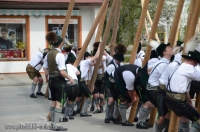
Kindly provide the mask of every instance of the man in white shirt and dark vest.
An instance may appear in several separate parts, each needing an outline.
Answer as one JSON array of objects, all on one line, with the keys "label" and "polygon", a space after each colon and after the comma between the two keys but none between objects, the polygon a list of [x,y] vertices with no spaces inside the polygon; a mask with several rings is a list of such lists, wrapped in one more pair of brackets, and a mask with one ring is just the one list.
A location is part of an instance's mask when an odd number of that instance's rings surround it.
[{"label": "man in white shirt and dark vest", "polygon": [[118,108],[122,119],[122,126],[133,126],[133,124],[129,123],[126,118],[126,111],[131,105],[132,104],[137,100],[136,93],[134,89],[134,83],[136,76],[137,73],[139,68],[138,66],[131,64],[127,64],[129,65],[124,65],[117,68],[112,73],[111,77],[114,77],[115,83],[116,81],[117,91],[118,91],[116,96],[119,104]]},{"label": "man in white shirt and dark vest", "polygon": [[[45,48],[43,52],[45,53],[40,52],[39,52],[31,59],[26,68],[26,71],[29,76],[30,79],[33,80],[32,85],[31,92],[32,92],[30,96],[32,98],[37,98],[37,96],[35,95],[45,96],[44,95],[41,91],[41,89],[43,85],[43,79],[39,71],[40,71],[43,65],[44,59],[46,55],[49,51],[49,50],[47,47],[46,50]],[[34,93],[35,89],[38,84],[38,90],[36,94],[36,95]],[[46,79],[48,80],[47,77]]]},{"label": "man in white shirt and dark vest", "polygon": [[[183,116],[190,120],[194,122],[191,127],[189,132],[199,132],[200,130],[200,123],[199,125],[200,119],[200,115],[198,111],[192,106],[188,103],[188,99],[190,99],[188,91],[189,91],[191,81],[193,80],[200,81],[200,73],[195,67],[199,62],[200,64],[200,45],[197,43],[193,41],[190,42],[192,43],[191,47],[195,47],[194,45],[197,45],[196,49],[190,49],[186,47],[186,55],[181,55],[184,59],[183,63],[170,74],[166,93],[165,100],[167,107],[173,111],[176,115],[180,117]],[[188,124],[186,120],[184,123]],[[185,126],[189,128],[189,125]]]},{"label": "man in white shirt and dark vest", "polygon": [[[106,93],[108,97],[108,100],[106,108],[106,112],[105,123],[110,123],[110,119],[111,120],[116,124],[120,124],[122,123],[118,121],[119,114],[118,105],[117,95],[118,91],[116,88],[116,83],[114,79],[110,77],[111,73],[117,68],[121,66],[123,61],[124,61],[124,54],[126,53],[127,49],[125,45],[121,43],[120,43],[116,46],[116,50],[117,52],[113,55],[113,59],[111,61],[108,65],[106,69],[105,78],[104,82],[105,84]],[[107,56],[110,58],[110,57],[108,54]]]},{"label": "man in white shirt and dark vest", "polygon": [[64,103],[64,96],[65,92],[66,82],[65,78],[69,79],[69,82],[74,83],[74,81],[72,77],[67,74],[66,69],[65,62],[65,58],[63,54],[61,53],[61,49],[63,45],[63,39],[57,36],[56,33],[52,32],[50,32],[46,35],[46,39],[50,45],[51,44],[54,47],[47,55],[44,60],[44,70],[47,75],[49,75],[49,87],[51,91],[52,104],[51,105],[50,109],[51,121],[52,129],[56,131],[65,131],[68,129],[64,128],[58,124],[61,115],[62,109],[62,107]]}]

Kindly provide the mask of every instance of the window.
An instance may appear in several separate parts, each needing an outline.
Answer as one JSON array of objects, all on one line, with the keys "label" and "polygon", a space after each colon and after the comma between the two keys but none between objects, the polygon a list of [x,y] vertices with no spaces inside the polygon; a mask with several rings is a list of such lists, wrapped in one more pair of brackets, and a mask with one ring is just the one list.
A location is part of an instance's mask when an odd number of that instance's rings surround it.
[{"label": "window", "polygon": [[0,58],[1,62],[3,60],[7,61],[8,60],[28,60],[27,48],[29,43],[28,38],[29,35],[27,34],[29,33],[28,28],[29,25],[28,16],[0,16]]},{"label": "window", "polygon": [[[74,44],[80,47],[81,47],[82,44],[81,39],[82,39],[81,34],[81,17],[79,16],[72,16],[69,23],[68,30],[66,33],[65,37],[65,41],[63,42],[67,45],[70,44]],[[46,16],[47,30],[47,32],[51,31],[55,32],[59,37],[61,35],[63,26],[64,25],[65,17],[57,16]]]}]

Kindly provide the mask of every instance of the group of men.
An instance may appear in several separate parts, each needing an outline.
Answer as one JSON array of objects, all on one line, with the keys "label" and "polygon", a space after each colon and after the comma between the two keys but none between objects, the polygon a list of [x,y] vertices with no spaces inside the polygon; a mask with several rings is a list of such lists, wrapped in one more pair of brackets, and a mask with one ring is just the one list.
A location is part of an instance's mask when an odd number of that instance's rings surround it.
[{"label": "group of men", "polygon": [[[95,42],[93,45],[93,49],[92,53],[86,52],[77,69],[73,64],[76,59],[76,55],[72,51],[69,45],[63,49],[66,51],[65,57],[61,52],[63,44],[63,39],[59,37],[53,32],[49,32],[46,36],[46,39],[54,48],[50,50],[45,49],[44,54],[40,54],[40,59],[34,59],[38,64],[30,62],[27,67],[27,72],[32,80],[33,79],[31,98],[36,98],[34,91],[37,84],[38,84],[38,90],[37,95],[43,95],[41,92],[41,88],[43,83],[40,79],[41,75],[35,73],[40,71],[42,64],[48,80],[52,103],[50,109],[51,120],[52,130],[63,131],[68,130],[57,124],[61,121],[66,122],[68,121],[67,115],[70,119],[74,119],[73,115],[80,113],[80,117],[88,117],[93,116],[87,113],[88,106],[94,101],[96,108],[93,114],[102,113],[103,111],[104,100],[107,100],[106,108],[105,123],[110,123],[110,121],[116,124],[121,124],[124,126],[134,126],[126,119],[126,110],[134,103],[138,100],[137,96],[138,96],[142,105],[138,108],[139,114],[136,128],[141,129],[147,129],[152,126],[146,122],[146,120],[153,107],[158,107],[158,117],[155,123],[155,132],[168,131],[170,116],[170,111],[174,111],[177,115],[181,117],[180,127],[182,131],[189,132],[189,120],[193,121],[190,132],[200,132],[200,126],[199,121],[200,115],[192,105],[190,97],[188,93],[191,81],[194,80],[200,81],[200,72],[195,68],[200,62],[200,49],[198,35],[195,35],[186,45],[186,55],[181,55],[181,46],[172,49],[169,44],[159,43],[153,40],[149,43],[152,48],[150,59],[143,68],[142,65],[144,58],[144,51],[141,50],[141,42],[139,46],[136,60],[134,64],[127,64],[123,65],[124,55],[127,51],[125,44],[119,43],[115,48],[115,52],[112,57],[105,49],[93,89],[89,89],[89,81],[91,78],[96,61],[99,57],[100,47],[101,42]],[[83,95],[85,98],[82,109],[80,108]],[[62,107],[66,107],[63,109],[64,117],[60,118],[62,111]],[[185,60],[182,62],[182,56]],[[74,110],[75,106],[77,107],[76,111]],[[121,120],[118,119],[121,115]]]}]

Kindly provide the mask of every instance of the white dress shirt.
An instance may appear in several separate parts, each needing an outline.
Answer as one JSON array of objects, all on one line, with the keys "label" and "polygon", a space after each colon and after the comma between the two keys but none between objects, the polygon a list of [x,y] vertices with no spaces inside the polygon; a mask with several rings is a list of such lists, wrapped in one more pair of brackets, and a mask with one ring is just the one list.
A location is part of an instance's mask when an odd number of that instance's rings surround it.
[{"label": "white dress shirt", "polygon": [[81,78],[85,78],[87,76],[91,63],[92,65],[91,59],[89,59],[81,61],[80,65],[81,77]]},{"label": "white dress shirt", "polygon": [[[162,75],[166,69],[170,61],[169,60],[165,58],[161,58],[160,61],[157,62],[152,69],[152,70],[149,76],[148,83],[152,86],[158,86],[159,84],[159,79]],[[156,65],[159,64],[158,66]],[[155,67],[156,66],[158,67]]]},{"label": "white dress shirt", "polygon": [[[118,67],[118,64],[115,62],[115,60],[113,59],[114,65],[113,64],[111,64],[107,66],[106,71],[108,73],[109,76],[112,73],[112,71],[115,71],[115,67],[117,68]],[[115,66],[114,66],[115,65]]]},{"label": "white dress shirt", "polygon": [[[59,52],[56,56],[56,63],[59,70],[65,70],[66,69],[65,62],[65,58],[63,54],[62,54],[60,49],[58,48],[54,48],[60,52],[60,54]],[[48,53],[45,57],[43,66],[44,68],[48,68],[48,62],[47,61]]]},{"label": "white dress shirt", "polygon": [[[72,77],[74,80],[78,80],[76,73],[78,70],[78,69],[71,64],[67,64],[66,67],[67,67],[67,71],[68,75]],[[64,79],[69,80],[67,78]]]},{"label": "white dress shirt", "polygon": [[160,84],[165,85],[167,87],[169,76],[174,70],[178,68],[179,65],[180,67],[180,65],[182,61],[181,62],[182,57],[181,57],[180,53],[179,53],[175,55],[174,61],[170,63],[167,67],[167,68],[160,78],[159,80]]},{"label": "white dress shirt", "polygon": [[135,89],[134,88],[135,75],[130,71],[123,71],[122,74],[122,76],[124,80],[126,85],[126,89],[131,90]]},{"label": "white dress shirt", "polygon": [[179,68],[178,66],[178,69],[176,71],[171,73],[170,78],[171,78],[169,83],[170,85],[166,88],[169,90],[173,92],[182,93],[187,93],[190,87],[190,84],[192,80],[200,81],[200,72],[192,65],[184,63],[183,62]]},{"label": "white dress shirt", "polygon": [[[38,64],[40,61],[45,61],[43,60],[43,54],[41,52],[38,52],[30,61],[29,63],[32,67],[35,67],[35,69],[39,71],[41,70],[42,66],[41,64]],[[38,64],[38,65],[37,64]],[[37,66],[36,66],[37,65]]]}]

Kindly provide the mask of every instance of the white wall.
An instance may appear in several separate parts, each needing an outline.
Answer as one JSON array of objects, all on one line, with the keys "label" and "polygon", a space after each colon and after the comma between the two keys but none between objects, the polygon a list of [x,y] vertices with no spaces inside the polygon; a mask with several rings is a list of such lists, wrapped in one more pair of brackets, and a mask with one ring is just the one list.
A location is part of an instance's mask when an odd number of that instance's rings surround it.
[{"label": "white wall", "polygon": [[[30,19],[30,58],[32,58],[38,51],[38,47],[43,48],[45,48],[45,17],[40,17],[39,19],[35,19],[35,18],[31,16]],[[0,73],[11,73],[22,72],[26,72],[26,67],[29,61],[6,61],[4,62],[0,62]]]},{"label": "white wall", "polygon": [[[37,19],[32,16],[30,16],[30,58],[32,58],[38,51],[38,47],[42,48],[42,49],[46,47],[45,36],[45,16],[41,16],[41,17]],[[82,16],[82,43],[84,43],[86,38],[93,23],[95,18],[98,13],[99,7],[93,6],[91,7],[85,6],[81,7],[77,7],[80,9],[80,16]],[[26,72],[26,67],[29,61],[7,61],[5,62],[0,62],[0,73],[11,73]],[[91,40],[87,50],[90,51],[92,50],[92,44],[93,44],[95,40],[96,32],[95,32]]]}]

